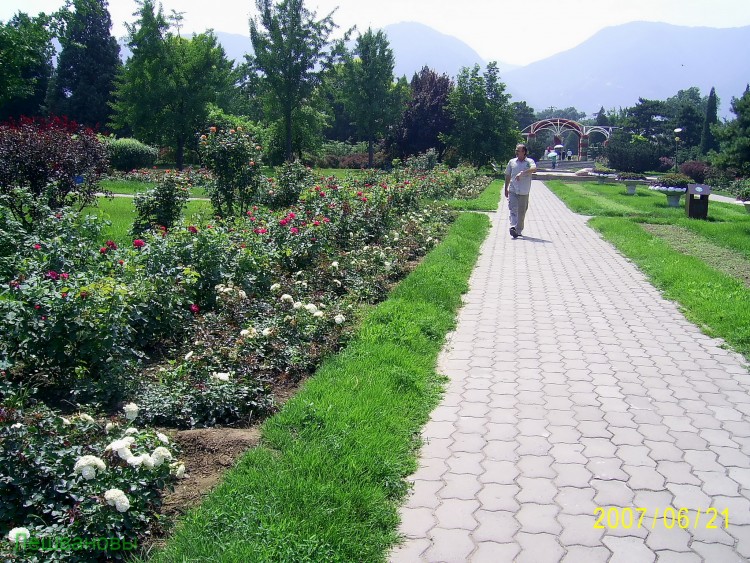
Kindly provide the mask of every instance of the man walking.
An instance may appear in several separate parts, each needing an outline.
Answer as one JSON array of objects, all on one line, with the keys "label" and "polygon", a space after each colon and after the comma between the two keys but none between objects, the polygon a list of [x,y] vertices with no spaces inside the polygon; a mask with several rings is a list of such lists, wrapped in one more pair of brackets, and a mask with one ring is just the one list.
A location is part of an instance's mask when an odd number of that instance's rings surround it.
[{"label": "man walking", "polygon": [[524,219],[528,206],[532,175],[538,169],[533,159],[527,157],[527,148],[525,144],[517,144],[515,152],[517,156],[509,161],[505,173],[505,183],[504,194],[508,199],[510,215],[510,234],[514,239],[521,235],[524,227]]}]

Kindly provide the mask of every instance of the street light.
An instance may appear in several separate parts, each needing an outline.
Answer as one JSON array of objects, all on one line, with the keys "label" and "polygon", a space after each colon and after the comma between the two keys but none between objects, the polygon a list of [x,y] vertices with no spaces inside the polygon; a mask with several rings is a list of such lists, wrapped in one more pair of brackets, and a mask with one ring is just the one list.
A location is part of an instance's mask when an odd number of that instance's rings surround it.
[{"label": "street light", "polygon": [[678,170],[678,144],[680,140],[679,133],[680,133],[684,130],[683,129],[679,127],[674,129],[675,137],[675,172],[679,171]]}]

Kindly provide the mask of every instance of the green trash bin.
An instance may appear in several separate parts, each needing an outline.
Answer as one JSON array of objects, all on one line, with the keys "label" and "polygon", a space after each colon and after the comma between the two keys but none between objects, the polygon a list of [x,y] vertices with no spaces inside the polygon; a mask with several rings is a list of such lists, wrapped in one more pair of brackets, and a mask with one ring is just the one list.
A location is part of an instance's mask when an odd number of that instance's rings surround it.
[{"label": "green trash bin", "polygon": [[700,184],[689,184],[687,190],[685,203],[686,215],[690,218],[706,219],[708,210],[709,196],[711,192],[711,186]]}]

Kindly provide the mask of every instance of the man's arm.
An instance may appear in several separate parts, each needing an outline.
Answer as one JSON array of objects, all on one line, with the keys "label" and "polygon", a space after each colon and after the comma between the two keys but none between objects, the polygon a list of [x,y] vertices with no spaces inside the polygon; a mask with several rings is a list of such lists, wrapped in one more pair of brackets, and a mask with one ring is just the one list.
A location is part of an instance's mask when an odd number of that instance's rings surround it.
[{"label": "man's arm", "polygon": [[509,172],[506,171],[505,178],[504,190],[504,194],[506,198],[509,197],[509,185],[511,180],[511,176]]}]

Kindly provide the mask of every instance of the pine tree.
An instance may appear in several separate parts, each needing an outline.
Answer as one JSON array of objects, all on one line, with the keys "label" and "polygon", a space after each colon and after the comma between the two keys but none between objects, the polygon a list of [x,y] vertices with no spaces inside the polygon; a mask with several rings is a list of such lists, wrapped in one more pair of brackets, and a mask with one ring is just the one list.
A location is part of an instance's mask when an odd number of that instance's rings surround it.
[{"label": "pine tree", "polygon": [[701,150],[701,154],[708,154],[710,150],[718,151],[719,145],[710,127],[718,122],[717,110],[718,102],[714,87],[711,88],[707,104],[707,108],[702,131],[700,148]]},{"label": "pine tree", "polygon": [[64,29],[59,39],[62,47],[57,66],[48,91],[47,103],[49,111],[54,114],[63,115],[80,123],[93,127],[106,124],[111,112],[110,104],[115,79],[121,65],[119,57],[119,45],[111,33],[112,22],[107,6],[107,0],[73,0],[74,11],[65,16]]}]

